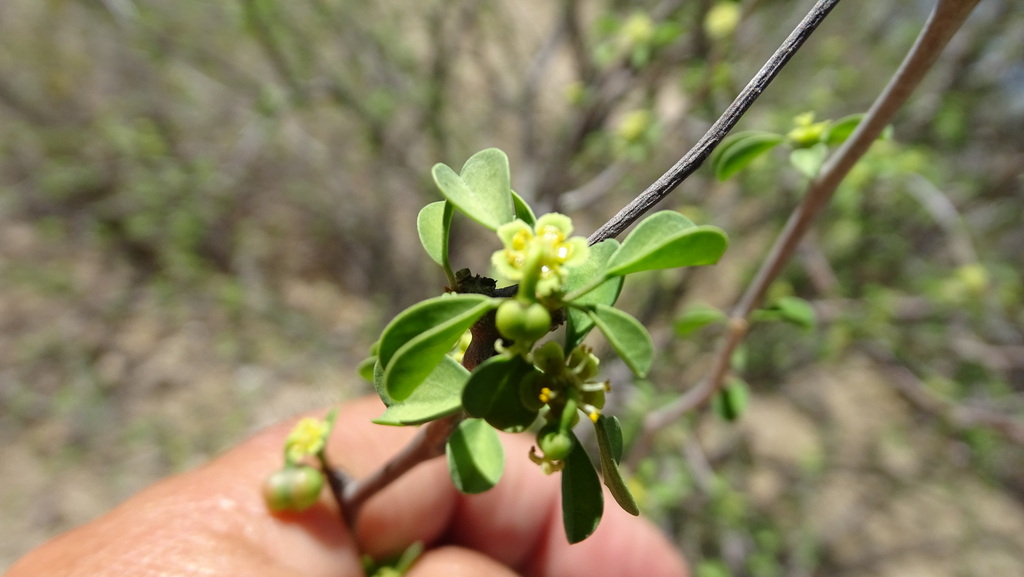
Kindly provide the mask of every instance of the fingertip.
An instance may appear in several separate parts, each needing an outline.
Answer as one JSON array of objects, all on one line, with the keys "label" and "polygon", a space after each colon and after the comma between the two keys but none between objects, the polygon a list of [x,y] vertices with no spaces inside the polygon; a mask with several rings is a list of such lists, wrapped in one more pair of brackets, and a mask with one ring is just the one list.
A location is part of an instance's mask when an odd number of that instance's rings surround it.
[{"label": "fingertip", "polygon": [[446,531],[455,509],[456,494],[447,475],[445,463],[437,460],[422,464],[370,499],[363,508],[356,523],[356,532],[361,550],[375,558],[383,558],[401,554],[412,542],[421,541],[428,544],[436,542]]},{"label": "fingertip", "polygon": [[521,436],[502,435],[505,452],[505,470],[499,483],[491,490],[481,494],[459,496],[457,509],[448,536],[451,542],[479,551],[511,567],[519,567],[529,562],[528,557],[545,536],[549,518],[556,507],[559,486],[558,477],[545,475],[527,457],[531,443]]},{"label": "fingertip", "polygon": [[[532,564],[530,574],[542,577],[618,577],[624,575],[642,575],[646,577],[688,577],[689,573],[682,557],[661,531],[646,519],[632,516],[620,508],[605,490],[605,512],[597,530],[587,539],[571,546],[566,539],[560,515],[552,516],[544,542]],[[558,509],[562,506],[559,498]]]},{"label": "fingertip", "polygon": [[426,552],[405,575],[409,577],[517,577],[516,573],[508,567],[477,551],[455,546],[446,546]]}]

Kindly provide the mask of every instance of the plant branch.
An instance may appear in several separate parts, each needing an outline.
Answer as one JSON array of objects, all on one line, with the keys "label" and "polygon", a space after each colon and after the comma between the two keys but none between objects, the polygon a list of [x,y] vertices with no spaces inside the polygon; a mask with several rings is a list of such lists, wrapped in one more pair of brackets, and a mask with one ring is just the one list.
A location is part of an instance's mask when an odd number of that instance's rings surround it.
[{"label": "plant branch", "polygon": [[675,189],[679,184],[697,170],[716,148],[830,12],[840,0],[819,0],[805,17],[707,132],[681,159],[644,191],[589,237],[590,245],[603,240],[616,237]]},{"label": "plant branch", "polygon": [[943,48],[963,23],[979,0],[939,0],[916,42],[886,87],[876,100],[857,129],[838,151],[826,163],[817,177],[811,181],[803,200],[790,217],[752,281],[740,299],[731,316],[730,327],[724,341],[716,352],[709,372],[705,378],[671,404],[649,414],[645,420],[643,430],[631,457],[631,462],[636,462],[649,448],[654,433],[689,412],[707,403],[717,391],[728,369],[730,357],[746,335],[749,316],[760,303],[768,288],[789,261],[802,238],[835,191],[842,180],[878,137],[936,61]]},{"label": "plant branch", "polygon": [[420,463],[445,454],[445,444],[448,438],[462,420],[462,414],[460,413],[430,423],[424,426],[413,440],[401,450],[401,452],[367,477],[345,484],[343,492],[342,513],[349,528],[354,529],[356,520],[362,507],[371,497]]}]

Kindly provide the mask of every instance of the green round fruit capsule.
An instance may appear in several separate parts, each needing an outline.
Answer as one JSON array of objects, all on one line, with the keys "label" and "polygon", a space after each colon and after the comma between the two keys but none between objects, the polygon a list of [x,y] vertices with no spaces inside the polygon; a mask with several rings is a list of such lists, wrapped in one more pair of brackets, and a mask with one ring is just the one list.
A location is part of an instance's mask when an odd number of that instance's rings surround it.
[{"label": "green round fruit capsule", "polygon": [[266,478],[263,485],[263,494],[265,502],[271,510],[281,512],[287,511],[300,512],[310,508],[317,502],[324,484],[323,474],[317,469],[310,466],[288,466],[273,473]]},{"label": "green round fruit capsule", "polygon": [[497,311],[495,320],[496,326],[503,337],[516,341],[533,342],[543,337],[550,330],[551,320],[550,312],[542,305],[538,303],[524,303],[517,300],[508,300],[500,305]]},{"label": "green round fruit capsule", "polygon": [[567,457],[573,446],[573,442],[570,436],[549,425],[541,429],[537,436],[537,442],[546,459],[553,460],[562,460]]}]

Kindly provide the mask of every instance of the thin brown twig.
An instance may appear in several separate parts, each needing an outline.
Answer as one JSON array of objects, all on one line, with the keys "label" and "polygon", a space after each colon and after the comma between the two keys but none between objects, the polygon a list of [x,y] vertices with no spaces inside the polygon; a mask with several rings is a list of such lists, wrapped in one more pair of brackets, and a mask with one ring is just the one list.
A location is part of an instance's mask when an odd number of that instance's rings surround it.
[{"label": "thin brown twig", "polygon": [[938,0],[919,37],[899,68],[852,135],[836,153],[831,156],[817,177],[811,181],[803,200],[793,213],[732,313],[728,332],[716,353],[707,376],[674,402],[645,417],[643,429],[629,457],[633,465],[649,451],[654,434],[689,412],[706,404],[718,390],[728,370],[730,358],[747,333],[749,316],[760,303],[768,288],[789,261],[804,235],[855,163],[863,156],[889,123],[938,58],[943,48],[963,23],[979,0]]},{"label": "thin brown twig", "polygon": [[359,513],[367,501],[378,492],[419,464],[445,454],[445,444],[448,438],[462,420],[461,413],[429,423],[420,430],[416,437],[388,462],[365,478],[348,482],[343,491],[342,513],[348,527],[353,528]]},{"label": "thin brown twig", "polygon": [[684,180],[696,171],[726,136],[820,24],[840,0],[819,0],[804,18],[701,139],[671,168],[612,218],[591,235],[588,241],[592,244],[617,236],[655,205],[666,197]]}]

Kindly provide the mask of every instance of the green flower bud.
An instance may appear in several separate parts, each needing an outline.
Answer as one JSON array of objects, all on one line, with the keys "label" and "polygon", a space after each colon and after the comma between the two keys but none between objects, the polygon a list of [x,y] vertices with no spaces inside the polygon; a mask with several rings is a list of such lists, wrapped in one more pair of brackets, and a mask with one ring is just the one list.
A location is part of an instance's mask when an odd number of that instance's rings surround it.
[{"label": "green flower bud", "polygon": [[496,326],[503,337],[519,342],[535,342],[549,332],[552,320],[550,312],[542,305],[538,303],[525,303],[513,299],[502,303],[497,310],[495,320]]},{"label": "green flower bud", "polygon": [[606,403],[606,392],[603,390],[591,391],[583,392],[583,401],[588,404],[599,410],[603,409]]},{"label": "green flower bud", "polygon": [[568,363],[577,377],[579,381],[584,382],[589,381],[597,376],[599,369],[599,360],[596,356],[592,354],[592,349],[585,345],[580,345],[571,351]]},{"label": "green flower bud", "polygon": [[323,474],[316,468],[305,465],[299,466],[288,466],[273,473],[266,478],[263,485],[263,496],[268,507],[274,512],[300,512],[310,508],[317,502],[324,484]]},{"label": "green flower bud", "polygon": [[573,444],[572,438],[567,434],[561,432],[557,426],[548,425],[541,429],[537,436],[537,442],[540,449],[544,454],[545,458],[549,460],[562,460],[567,457],[572,448]]},{"label": "green flower bud", "polygon": [[536,366],[547,375],[552,377],[556,377],[564,370],[565,364],[565,360],[564,353],[561,346],[556,341],[550,341],[537,348],[533,353],[533,359]]}]

